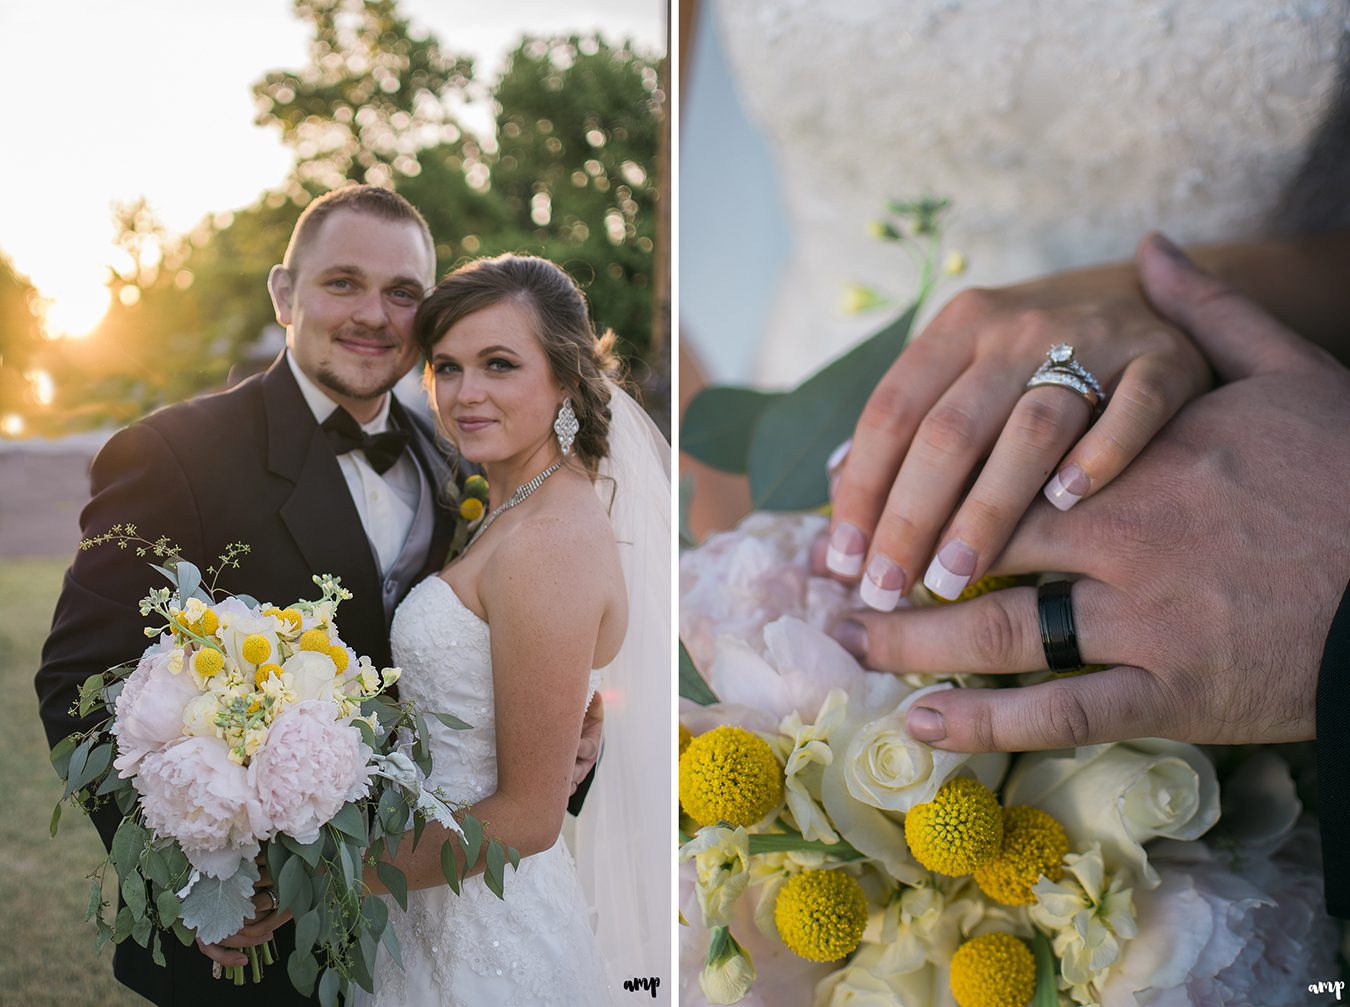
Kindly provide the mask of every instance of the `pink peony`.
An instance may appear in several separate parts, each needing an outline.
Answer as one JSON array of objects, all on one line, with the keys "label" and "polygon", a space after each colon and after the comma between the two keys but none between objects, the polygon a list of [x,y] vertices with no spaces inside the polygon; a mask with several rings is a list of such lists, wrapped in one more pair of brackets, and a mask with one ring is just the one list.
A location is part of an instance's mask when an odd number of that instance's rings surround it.
[{"label": "pink peony", "polygon": [[201,693],[190,673],[182,669],[176,675],[170,669],[174,646],[172,637],[166,635],[156,644],[147,649],[135,670],[126,680],[114,706],[114,723],[111,729],[117,740],[118,756],[112,764],[123,779],[135,775],[143,758],[184,735],[183,716],[187,704]]},{"label": "pink peony", "polygon": [[158,834],[175,838],[195,868],[214,877],[230,877],[242,859],[251,859],[260,851],[259,839],[269,830],[248,780],[248,770],[230,761],[228,744],[215,737],[191,737],[143,757],[134,784],[141,797],[146,824]]},{"label": "pink peony", "polygon": [[290,707],[271,725],[266,742],[253,757],[247,773],[274,831],[287,833],[302,844],[317,839],[321,826],[330,820],[346,802],[365,796],[370,785],[367,764],[372,753],[355,728],[335,719],[335,706],[328,702],[309,700]]}]

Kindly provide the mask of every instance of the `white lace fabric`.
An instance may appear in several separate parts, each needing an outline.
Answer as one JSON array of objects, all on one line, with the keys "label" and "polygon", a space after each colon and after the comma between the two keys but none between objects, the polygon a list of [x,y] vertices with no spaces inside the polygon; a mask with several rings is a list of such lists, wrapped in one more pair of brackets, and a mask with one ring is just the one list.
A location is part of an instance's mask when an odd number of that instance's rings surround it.
[{"label": "white lace fabric", "polygon": [[[391,924],[399,937],[403,969],[381,948],[375,975],[375,996],[362,1001],[392,1007],[443,1005],[447,1007],[533,1007],[610,1004],[607,980],[572,857],[561,838],[548,850],[522,859],[518,871],[507,870],[504,902],[489,890],[480,875],[466,879],[458,896],[444,886],[410,892],[406,914],[388,897]],[[452,801],[476,801],[496,791],[497,768],[489,626],[463,605],[447,582],[435,575],[417,585],[397,610],[392,631],[393,658],[403,671],[399,691],[425,710],[454,713],[472,725],[469,730],[453,731],[433,720],[429,724],[433,762],[430,784],[441,787]],[[600,679],[592,673],[592,690]]]},{"label": "white lace fabric", "polygon": [[1253,237],[1301,159],[1330,97],[1348,10],[1343,0],[1029,0],[930,0],[901,4],[880,0],[714,0],[723,40],[747,110],[764,128],[775,150],[795,245],[763,340],[756,377],[766,385],[793,383],[879,324],[875,316],[843,318],[839,307],[844,284],[858,281],[903,299],[913,294],[916,276],[908,255],[864,233],[886,201],[928,194],[953,198],[946,245],[967,253],[971,270],[961,283],[998,285],[1077,265],[1128,258],[1145,231],[1160,227],[1184,243]]}]

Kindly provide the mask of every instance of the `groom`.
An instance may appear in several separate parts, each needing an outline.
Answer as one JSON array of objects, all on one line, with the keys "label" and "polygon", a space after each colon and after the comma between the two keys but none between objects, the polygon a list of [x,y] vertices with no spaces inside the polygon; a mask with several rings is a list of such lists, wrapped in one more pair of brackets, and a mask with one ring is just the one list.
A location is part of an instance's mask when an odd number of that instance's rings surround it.
[{"label": "groom", "polygon": [[[438,489],[454,476],[423,417],[404,409],[389,391],[417,360],[412,324],[418,304],[434,282],[434,245],[424,217],[402,197],[375,186],[349,186],[314,199],[299,217],[281,265],[273,267],[268,282],[278,321],[287,329],[287,349],[267,371],[233,388],[158,411],[112,437],[93,461],[92,498],[80,518],[85,537],[130,522],[148,540],[166,536],[203,569],[235,541],[252,550],[218,579],[221,589],[279,603],[314,595],[313,573],[335,574],[354,595],[342,608],[343,640],[380,667],[390,664],[389,623],[395,607],[415,582],[443,565],[458,516],[442,503]],[[35,683],[50,745],[83,726],[68,713],[85,677],[138,656],[146,644],[137,602],[163,580],[130,552],[107,545],[78,553],[64,581]],[[261,985],[238,988],[213,978],[210,961],[171,937],[162,943],[168,966],[161,968],[133,940],[120,943],[113,958],[116,978],[156,1004],[303,1003],[280,963],[267,969]],[[106,846],[122,816],[113,805],[92,814]],[[283,957],[294,947],[292,924],[275,932]]]}]

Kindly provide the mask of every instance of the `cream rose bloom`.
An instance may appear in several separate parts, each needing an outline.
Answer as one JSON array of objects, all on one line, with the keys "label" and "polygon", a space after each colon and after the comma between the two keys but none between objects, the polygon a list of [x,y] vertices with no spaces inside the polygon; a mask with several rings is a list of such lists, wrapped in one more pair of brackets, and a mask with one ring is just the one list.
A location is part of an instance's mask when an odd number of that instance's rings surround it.
[{"label": "cream rose bloom", "polygon": [[215,722],[220,709],[217,694],[210,692],[204,692],[189,702],[183,713],[183,734],[190,736],[217,737],[220,730]]},{"label": "cream rose bloom", "polygon": [[749,834],[743,826],[732,829],[712,826],[704,828],[679,850],[681,861],[693,859],[696,871],[696,890],[705,925],[709,927],[730,925],[732,910],[749,883]]},{"label": "cream rose bloom", "polygon": [[1029,805],[1045,810],[1065,827],[1071,849],[1085,850],[1092,841],[1099,842],[1107,871],[1130,870],[1145,889],[1158,885],[1160,876],[1149,864],[1143,844],[1156,837],[1194,841],[1210,829],[1220,817],[1219,787],[1212,762],[1194,745],[1161,739],[1138,739],[1126,742],[1020,755],[1003,793],[1004,806]]},{"label": "cream rose bloom", "polygon": [[328,655],[312,651],[302,651],[294,654],[282,665],[283,677],[289,675],[288,687],[294,694],[298,703],[308,700],[336,701],[337,673],[335,664]]}]

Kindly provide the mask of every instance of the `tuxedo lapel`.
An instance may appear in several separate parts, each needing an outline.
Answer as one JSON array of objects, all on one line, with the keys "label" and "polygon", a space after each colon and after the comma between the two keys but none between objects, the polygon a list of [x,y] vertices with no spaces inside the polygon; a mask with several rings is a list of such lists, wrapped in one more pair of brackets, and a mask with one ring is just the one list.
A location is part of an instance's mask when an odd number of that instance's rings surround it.
[{"label": "tuxedo lapel", "polygon": [[469,473],[459,471],[458,459],[452,461],[440,448],[430,425],[421,416],[405,409],[395,396],[391,403],[391,416],[401,429],[411,432],[410,446],[430,483],[434,504],[434,525],[431,545],[422,571],[423,575],[439,571],[445,564],[458,515],[445,502],[444,487],[451,482],[461,482]]}]

